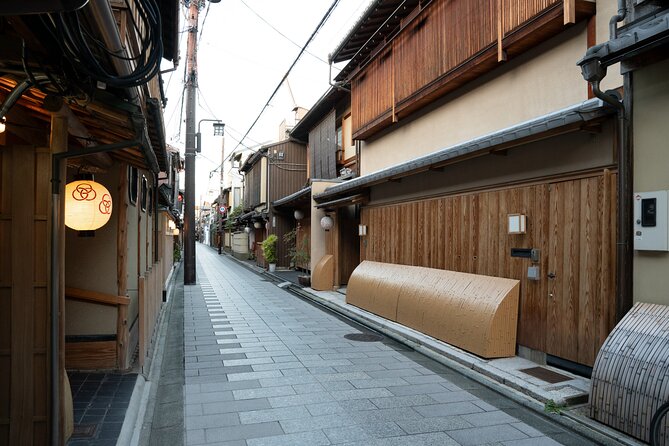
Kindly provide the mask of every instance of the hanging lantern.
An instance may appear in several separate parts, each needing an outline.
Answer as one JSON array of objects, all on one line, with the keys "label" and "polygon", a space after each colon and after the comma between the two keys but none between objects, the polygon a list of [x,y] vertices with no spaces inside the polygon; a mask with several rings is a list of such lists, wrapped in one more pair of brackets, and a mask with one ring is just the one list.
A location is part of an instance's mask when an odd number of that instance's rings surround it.
[{"label": "hanging lantern", "polygon": [[294,218],[299,221],[300,219],[301,221],[304,217],[304,212],[300,210],[295,210],[294,213]]},{"label": "hanging lantern", "polygon": [[80,231],[93,231],[103,226],[109,221],[112,211],[112,199],[108,190],[102,185],[92,180],[78,180],[67,184],[65,190],[65,225],[72,229]]},{"label": "hanging lantern", "polygon": [[328,230],[332,229],[334,225],[334,220],[329,216],[325,216],[320,220],[320,224],[323,229],[327,231]]},{"label": "hanging lantern", "polygon": [[248,234],[251,232],[251,228],[248,226],[247,225],[244,229],[244,232]]},{"label": "hanging lantern", "polygon": [[262,226],[261,222],[257,221],[255,222],[254,223],[254,228],[256,229],[260,229]]},{"label": "hanging lantern", "polygon": [[173,230],[177,227],[176,226],[173,220],[169,219],[171,220],[168,220],[168,225],[169,229]]},{"label": "hanging lantern", "polygon": [[172,235],[177,236],[180,234],[180,230],[178,228],[174,228],[172,231]]}]

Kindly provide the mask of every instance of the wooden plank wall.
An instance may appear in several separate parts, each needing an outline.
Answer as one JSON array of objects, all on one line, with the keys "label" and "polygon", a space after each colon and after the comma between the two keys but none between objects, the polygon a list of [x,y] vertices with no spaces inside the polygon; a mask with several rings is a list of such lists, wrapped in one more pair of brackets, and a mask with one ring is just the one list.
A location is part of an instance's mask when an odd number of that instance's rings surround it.
[{"label": "wooden plank wall", "polygon": [[0,444],[48,444],[49,424],[48,415],[50,386],[49,381],[49,335],[48,246],[50,203],[50,154],[48,149],[22,146],[0,146]]},{"label": "wooden plank wall", "polygon": [[[306,159],[306,146],[302,144],[291,141],[286,142],[271,147],[268,154],[269,174],[269,195],[268,199],[270,203],[292,194],[304,188],[307,180]],[[284,159],[278,159],[276,154],[284,152]]]},{"label": "wooden plank wall", "polygon": [[[522,30],[561,0],[470,0],[464,1],[434,0],[415,16],[387,47],[379,51],[365,67],[355,74],[351,82],[352,88],[351,98],[354,138],[364,139],[390,123],[471,80],[493,69],[506,58],[501,41],[514,33]],[[536,30],[527,29],[522,32],[537,32],[532,41],[534,45],[552,36],[561,29],[562,21],[560,16],[559,27],[543,30],[541,20],[537,21]]]},{"label": "wooden plank wall", "polygon": [[245,174],[244,200],[243,201],[245,210],[251,210],[260,204],[261,194],[261,179],[262,163],[260,158],[257,163],[247,172]]},{"label": "wooden plank wall", "polygon": [[[384,206],[362,208],[361,224],[368,225],[368,237],[361,237],[360,252],[361,260],[421,266],[517,279],[521,281],[518,344],[584,364],[593,365],[596,353],[613,326],[615,249],[615,174],[605,174],[568,181],[530,185]],[[541,281],[527,280],[528,259],[510,257],[511,248],[541,248]],[[522,213],[528,217],[528,233],[523,235],[507,235],[507,214]],[[546,279],[551,267],[558,277],[554,280]]]},{"label": "wooden plank wall", "polygon": [[164,281],[163,272],[160,260],[152,265],[143,275],[139,277],[139,291],[138,295],[139,301],[139,360],[140,366],[143,366],[146,358],[151,350],[151,346],[154,340],[154,333],[158,317],[162,304],[162,293]]},{"label": "wooden plank wall", "polygon": [[331,179],[337,177],[336,154],[337,145],[336,138],[336,130],[335,126],[336,120],[336,113],[334,109],[320,121],[309,133],[310,178],[317,179]]}]

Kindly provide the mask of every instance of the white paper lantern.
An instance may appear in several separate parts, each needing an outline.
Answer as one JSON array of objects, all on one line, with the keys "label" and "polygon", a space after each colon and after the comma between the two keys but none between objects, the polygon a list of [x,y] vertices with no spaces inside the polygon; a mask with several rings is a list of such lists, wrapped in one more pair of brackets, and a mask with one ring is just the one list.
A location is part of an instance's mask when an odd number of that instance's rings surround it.
[{"label": "white paper lantern", "polygon": [[244,232],[248,234],[249,233],[251,232],[251,228],[248,226],[247,225],[244,229]]},{"label": "white paper lantern", "polygon": [[304,217],[304,212],[300,210],[295,210],[294,213],[294,218],[299,221],[300,219],[301,221]]},{"label": "white paper lantern", "polygon": [[65,190],[65,225],[70,228],[80,231],[93,231],[105,225],[110,219],[112,212],[112,199],[110,193],[103,185],[91,180],[79,180],[67,184]]},{"label": "white paper lantern", "polygon": [[254,221],[254,228],[256,229],[260,229],[262,226],[261,222],[256,221],[255,223]]},{"label": "white paper lantern", "polygon": [[320,223],[321,227],[325,230],[330,230],[334,225],[334,220],[329,216],[324,216],[320,221]]}]

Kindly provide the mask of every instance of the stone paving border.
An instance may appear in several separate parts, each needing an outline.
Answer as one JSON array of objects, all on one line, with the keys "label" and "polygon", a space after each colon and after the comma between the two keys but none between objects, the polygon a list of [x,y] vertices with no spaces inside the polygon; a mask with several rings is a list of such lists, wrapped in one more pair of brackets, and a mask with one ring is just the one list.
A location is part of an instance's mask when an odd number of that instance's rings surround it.
[{"label": "stone paving border", "polygon": [[555,445],[557,439],[563,444],[585,445],[590,443],[456,372],[390,339],[367,343],[349,341],[342,336],[352,332],[366,332],[365,328],[289,293],[224,257],[220,257],[198,245],[198,285],[185,287],[185,410],[186,444],[234,446],[349,444],[362,446],[401,445]]}]

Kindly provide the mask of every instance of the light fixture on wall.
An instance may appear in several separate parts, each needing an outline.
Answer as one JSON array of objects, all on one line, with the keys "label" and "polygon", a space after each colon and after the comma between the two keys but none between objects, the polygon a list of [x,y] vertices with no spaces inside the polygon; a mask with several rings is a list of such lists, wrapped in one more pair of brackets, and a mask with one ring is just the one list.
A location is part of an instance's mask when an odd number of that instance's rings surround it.
[{"label": "light fixture on wall", "polygon": [[172,235],[178,236],[180,234],[180,230],[178,228],[174,228],[172,231]]},{"label": "light fixture on wall", "polygon": [[526,216],[522,214],[508,214],[508,234],[526,234]]},{"label": "light fixture on wall", "polygon": [[67,184],[65,190],[65,225],[70,228],[79,231],[93,231],[105,225],[110,219],[112,212],[112,200],[111,195],[104,185],[93,181],[91,174],[89,179],[80,179]]},{"label": "light fixture on wall", "polygon": [[251,230],[250,226],[246,226],[244,229],[244,231],[247,235],[248,234],[252,231]]},{"label": "light fixture on wall", "polygon": [[176,229],[176,226],[173,220],[169,219],[171,220],[168,220],[168,225],[169,229],[173,230]]},{"label": "light fixture on wall", "polygon": [[304,217],[305,216],[303,211],[299,210],[295,210],[294,212],[294,216],[295,220],[302,220]]},{"label": "light fixture on wall", "polygon": [[1,117],[0,118],[0,133],[4,133],[6,129],[6,120],[4,116],[3,116]]},{"label": "light fixture on wall", "polygon": [[359,234],[357,235],[362,236],[366,236],[367,234],[367,225],[360,225],[358,226]]},{"label": "light fixture on wall", "polygon": [[256,229],[260,229],[262,226],[261,222],[257,221],[255,222],[254,223],[254,228]]},{"label": "light fixture on wall", "polygon": [[327,216],[322,217],[320,221],[321,226],[324,230],[328,231],[333,228],[334,224],[334,219],[333,221],[332,217],[325,215]]}]

